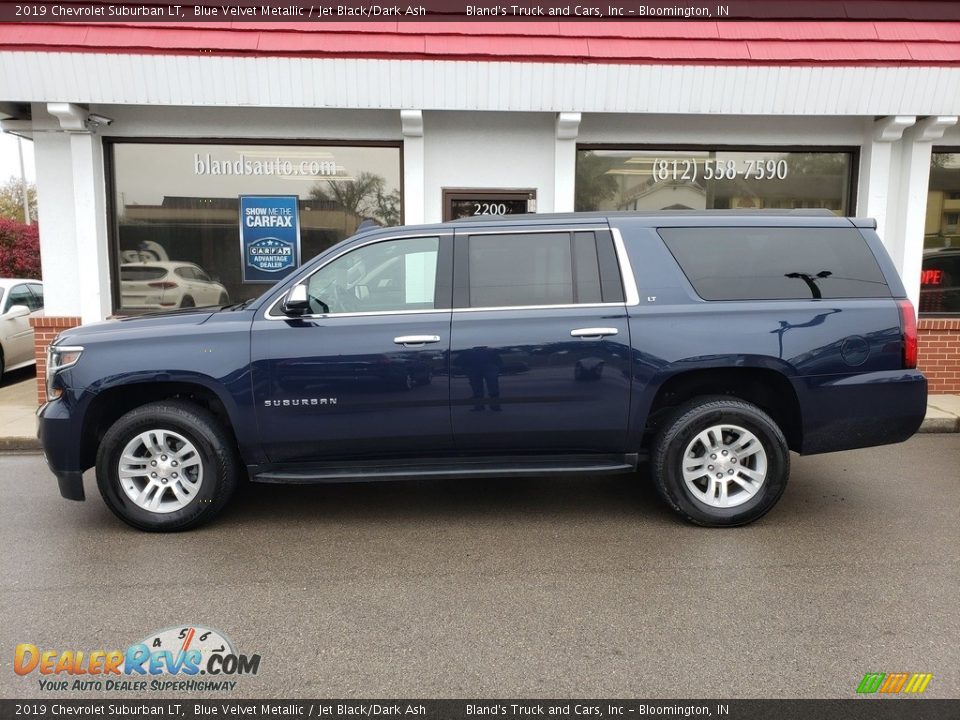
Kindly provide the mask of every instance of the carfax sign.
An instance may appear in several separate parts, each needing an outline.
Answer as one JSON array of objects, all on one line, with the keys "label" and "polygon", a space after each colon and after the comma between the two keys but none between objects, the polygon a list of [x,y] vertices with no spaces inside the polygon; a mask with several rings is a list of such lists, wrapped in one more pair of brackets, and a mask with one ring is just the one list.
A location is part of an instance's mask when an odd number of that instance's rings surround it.
[{"label": "carfax sign", "polygon": [[276,282],[300,265],[300,238],[298,204],[297,196],[249,196],[240,196],[240,233],[244,282]]}]

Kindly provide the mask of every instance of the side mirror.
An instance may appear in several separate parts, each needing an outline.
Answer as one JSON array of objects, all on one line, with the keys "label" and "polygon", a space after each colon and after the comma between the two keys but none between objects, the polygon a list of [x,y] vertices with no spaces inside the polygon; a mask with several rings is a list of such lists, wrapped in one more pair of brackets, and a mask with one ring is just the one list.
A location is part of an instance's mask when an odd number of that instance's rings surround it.
[{"label": "side mirror", "polygon": [[12,305],[4,316],[7,319],[14,319],[24,317],[30,315],[31,311],[26,305]]},{"label": "side mirror", "polygon": [[290,290],[282,304],[284,313],[289,315],[296,316],[303,315],[309,312],[310,308],[306,284],[298,284]]}]

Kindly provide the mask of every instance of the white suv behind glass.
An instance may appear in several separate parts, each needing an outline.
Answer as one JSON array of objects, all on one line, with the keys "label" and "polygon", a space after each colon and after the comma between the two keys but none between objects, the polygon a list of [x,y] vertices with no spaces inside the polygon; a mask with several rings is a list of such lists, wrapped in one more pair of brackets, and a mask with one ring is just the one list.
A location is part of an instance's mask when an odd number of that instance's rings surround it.
[{"label": "white suv behind glass", "polygon": [[158,262],[129,263],[121,265],[120,272],[122,306],[124,310],[152,310],[229,304],[229,298],[226,288],[209,276],[205,270],[192,263],[168,261]]}]

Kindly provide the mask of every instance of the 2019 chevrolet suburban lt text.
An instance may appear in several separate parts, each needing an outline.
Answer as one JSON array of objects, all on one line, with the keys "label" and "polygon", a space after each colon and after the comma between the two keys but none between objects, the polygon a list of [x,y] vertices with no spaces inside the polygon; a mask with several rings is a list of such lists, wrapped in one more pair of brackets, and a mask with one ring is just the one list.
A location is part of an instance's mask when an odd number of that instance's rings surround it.
[{"label": "2019 chevrolet suburban lt text", "polygon": [[94,324],[64,331],[48,350],[48,401],[39,412],[39,435],[63,497],[83,500],[82,472],[94,465],[101,495],[121,520],[144,530],[182,530],[208,520],[222,510],[243,477],[270,484],[433,477],[631,472],[646,458],[659,495],[682,517],[705,526],[734,526],[751,522],[770,510],[786,489],[791,453],[812,454],[905,441],[919,428],[926,410],[926,379],[916,369],[916,314],[871,221],[807,213],[662,213],[538,215],[460,220],[449,224],[367,230],[330,248],[253,301],[230,306],[192,309]]}]

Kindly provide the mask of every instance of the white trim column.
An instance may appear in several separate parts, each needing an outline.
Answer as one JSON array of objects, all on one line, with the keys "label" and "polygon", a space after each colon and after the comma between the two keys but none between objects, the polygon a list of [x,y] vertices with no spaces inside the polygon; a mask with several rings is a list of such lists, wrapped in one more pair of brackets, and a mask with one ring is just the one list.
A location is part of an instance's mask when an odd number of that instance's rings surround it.
[{"label": "white trim column", "polygon": [[878,234],[886,241],[889,202],[891,193],[892,145],[900,140],[905,130],[916,123],[916,116],[888,116],[877,120],[868,127],[868,136],[862,146],[860,174],[856,215],[875,218],[878,226]]},{"label": "white trim column", "polygon": [[943,136],[945,130],[958,123],[958,116],[931,116],[921,120],[904,135],[899,171],[903,179],[900,192],[901,210],[894,239],[898,241],[893,247],[888,244],[894,263],[900,272],[909,298],[915,307],[919,307],[919,299],[925,223],[928,194],[932,144]]},{"label": "white trim column", "polygon": [[403,140],[404,216],[404,224],[420,224],[425,222],[425,171],[423,115],[421,110],[400,110]]},{"label": "white trim column", "polygon": [[[107,317],[111,312],[110,283],[111,268],[109,260],[106,213],[105,180],[101,142],[94,132],[86,108],[70,103],[47,103],[47,111],[58,120],[61,131],[69,134],[70,166],[72,178],[73,233],[76,252],[79,287],[79,306],[72,314],[80,316],[83,323],[97,322]],[[57,282],[58,278],[47,278],[45,270],[45,282]]]},{"label": "white trim column", "polygon": [[[576,142],[579,132],[579,127],[582,116],[580,112],[562,112],[557,114],[555,140],[555,180],[553,212],[574,212],[575,202]],[[548,208],[541,208],[544,212],[550,212]]]}]

